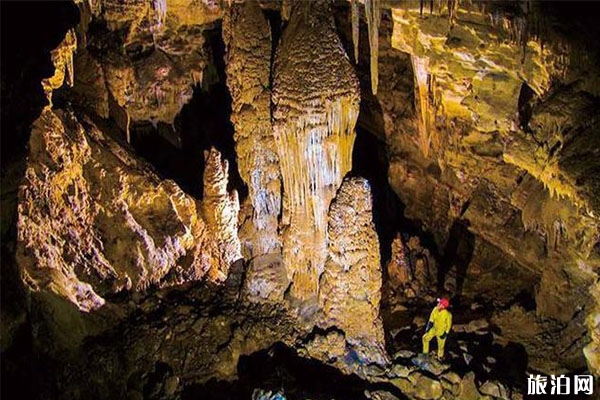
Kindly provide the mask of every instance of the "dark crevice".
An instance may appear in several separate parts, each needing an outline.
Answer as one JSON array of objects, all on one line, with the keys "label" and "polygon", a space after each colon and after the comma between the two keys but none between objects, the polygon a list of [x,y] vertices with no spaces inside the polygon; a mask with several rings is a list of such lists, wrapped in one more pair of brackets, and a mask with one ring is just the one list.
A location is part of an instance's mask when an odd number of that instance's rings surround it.
[{"label": "dark crevice", "polygon": [[532,116],[533,110],[533,104],[535,100],[535,92],[526,84],[528,83],[523,82],[518,99],[518,115],[520,128],[527,132],[531,132],[531,128],[529,126],[529,122]]},{"label": "dark crevice", "polygon": [[264,9],[263,12],[269,23],[271,31],[271,55],[270,64],[271,68],[270,70],[269,85],[271,89],[273,86],[273,68],[276,51],[280,40],[283,29],[283,23],[280,12],[277,10]]},{"label": "dark crevice", "polygon": [[238,363],[238,380],[231,382],[218,381],[214,379],[202,385],[193,385],[186,387],[182,395],[182,399],[210,398],[215,400],[236,399],[250,399],[255,389],[283,393],[288,400],[303,400],[308,398],[318,400],[341,399],[367,399],[365,391],[383,390],[394,395],[399,399],[406,398],[397,387],[389,383],[372,384],[355,375],[345,375],[335,367],[327,365],[316,360],[299,356],[295,350],[281,343],[277,343],[270,348],[248,355],[241,356]]},{"label": "dark crevice", "polygon": [[194,88],[192,99],[183,107],[172,126],[164,123],[153,124],[149,122],[141,122],[132,126],[132,145],[138,153],[152,163],[157,170],[163,177],[175,180],[185,191],[200,199],[203,196],[204,152],[214,146],[229,163],[229,190],[238,190],[241,202],[248,194],[247,188],[239,173],[235,151],[234,128],[230,121],[231,111],[231,98],[226,83],[224,56],[225,48],[219,28],[205,32],[207,52],[212,55],[212,63],[206,67],[202,85]]}]

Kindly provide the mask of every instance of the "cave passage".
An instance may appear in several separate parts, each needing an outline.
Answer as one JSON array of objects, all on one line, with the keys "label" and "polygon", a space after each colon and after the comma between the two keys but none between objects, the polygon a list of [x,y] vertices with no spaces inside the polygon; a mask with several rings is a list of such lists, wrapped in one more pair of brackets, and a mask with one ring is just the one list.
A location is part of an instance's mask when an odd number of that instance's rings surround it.
[{"label": "cave passage", "polygon": [[379,237],[381,262],[383,267],[391,257],[391,244],[402,223],[403,205],[390,186],[387,179],[389,163],[385,146],[375,135],[364,128],[356,126],[356,137],[352,157],[352,169],[350,174],[366,178],[370,183],[373,201],[373,220]]},{"label": "cave passage", "polygon": [[238,171],[235,149],[234,128],[230,121],[232,100],[227,87],[224,59],[225,48],[220,26],[205,32],[207,52],[212,55],[212,63],[206,66],[203,77],[203,82],[195,87],[190,101],[184,106],[172,125],[162,123],[154,124],[148,121],[135,124],[132,128],[132,144],[138,153],[154,165],[158,172],[165,177],[174,180],[187,192],[200,199],[203,195],[204,152],[214,146],[229,163],[229,190],[237,189],[241,202],[247,196],[248,190]]}]

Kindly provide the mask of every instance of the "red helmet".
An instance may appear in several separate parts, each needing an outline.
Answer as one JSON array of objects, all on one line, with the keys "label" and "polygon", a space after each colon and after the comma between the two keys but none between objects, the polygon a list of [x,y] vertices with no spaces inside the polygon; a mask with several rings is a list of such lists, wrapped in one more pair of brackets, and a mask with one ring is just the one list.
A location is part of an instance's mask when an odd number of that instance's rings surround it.
[{"label": "red helmet", "polygon": [[443,309],[448,308],[450,303],[448,298],[444,297],[442,297],[438,299],[438,306]]}]

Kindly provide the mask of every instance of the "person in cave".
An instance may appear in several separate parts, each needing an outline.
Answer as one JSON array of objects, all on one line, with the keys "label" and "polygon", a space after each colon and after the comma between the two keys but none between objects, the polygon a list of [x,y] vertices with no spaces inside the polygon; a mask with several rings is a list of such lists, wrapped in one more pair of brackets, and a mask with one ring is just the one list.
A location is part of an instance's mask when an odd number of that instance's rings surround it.
[{"label": "person in cave", "polygon": [[441,297],[431,313],[426,326],[426,331],[422,339],[423,348],[422,352],[425,354],[429,354],[429,344],[432,338],[436,337],[438,349],[437,350],[437,356],[441,361],[444,357],[445,343],[447,336],[451,329],[452,323],[452,313],[448,310],[449,304],[449,299],[445,297]]}]

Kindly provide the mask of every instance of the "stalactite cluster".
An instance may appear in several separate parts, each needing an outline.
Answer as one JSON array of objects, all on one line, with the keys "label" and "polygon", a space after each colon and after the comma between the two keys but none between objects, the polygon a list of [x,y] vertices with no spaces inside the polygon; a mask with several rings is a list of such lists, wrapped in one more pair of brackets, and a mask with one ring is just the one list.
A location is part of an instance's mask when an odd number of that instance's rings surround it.
[{"label": "stalactite cluster", "polygon": [[351,167],[351,154],[355,136],[354,128],[358,114],[358,82],[347,57],[343,51],[336,33],[328,4],[301,2],[293,8],[289,23],[277,52],[274,68],[273,99],[274,132],[279,156],[284,189],[283,218],[283,257],[293,284],[294,295],[300,298],[309,298],[317,294],[318,276],[322,273],[326,255],[326,219],[329,205],[344,177]]}]

